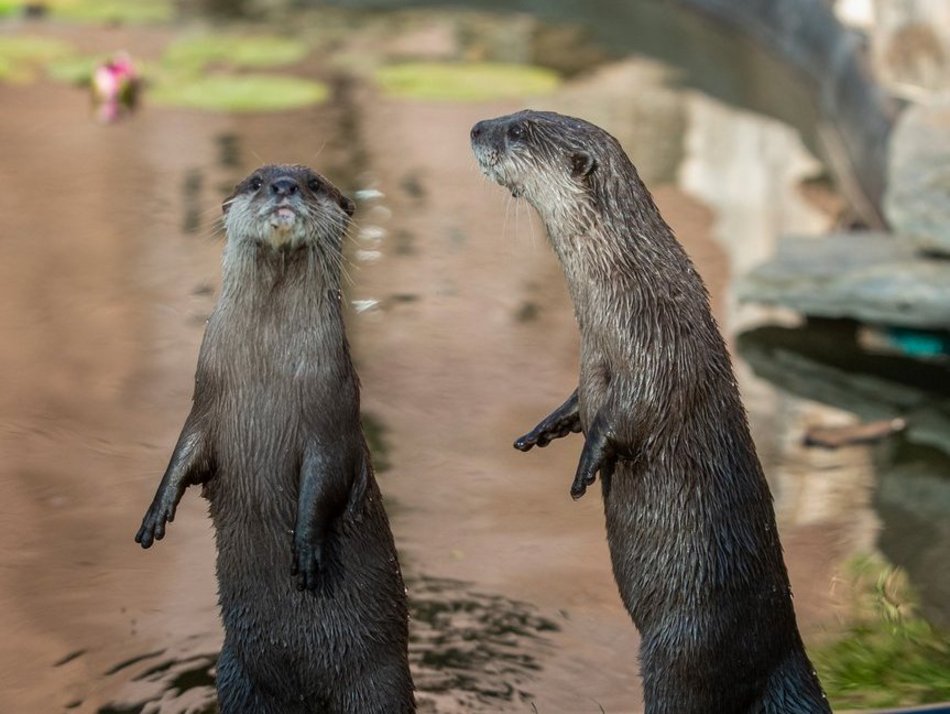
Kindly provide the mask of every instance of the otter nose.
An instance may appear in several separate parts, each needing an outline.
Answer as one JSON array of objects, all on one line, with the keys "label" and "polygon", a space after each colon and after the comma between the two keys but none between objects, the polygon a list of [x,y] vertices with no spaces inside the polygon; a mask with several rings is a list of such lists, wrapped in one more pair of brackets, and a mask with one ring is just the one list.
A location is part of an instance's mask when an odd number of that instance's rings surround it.
[{"label": "otter nose", "polygon": [[294,179],[287,177],[280,177],[272,182],[270,186],[271,193],[277,196],[291,196],[297,193],[299,187],[297,183]]},{"label": "otter nose", "polygon": [[471,139],[473,142],[477,140],[484,134],[487,127],[487,120],[483,120],[476,123],[472,128],[470,133]]}]

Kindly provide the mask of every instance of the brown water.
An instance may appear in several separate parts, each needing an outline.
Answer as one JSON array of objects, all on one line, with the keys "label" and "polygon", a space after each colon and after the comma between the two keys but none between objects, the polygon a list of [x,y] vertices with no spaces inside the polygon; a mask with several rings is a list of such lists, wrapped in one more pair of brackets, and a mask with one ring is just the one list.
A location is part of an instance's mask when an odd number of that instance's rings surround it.
[{"label": "brown water", "polygon": [[[362,81],[344,78],[323,107],[280,114],[236,117],[146,107],[130,122],[105,128],[92,122],[83,92],[49,84],[0,87],[0,323],[4,388],[0,393],[0,712],[102,711],[204,711],[211,701],[213,660],[221,637],[216,608],[212,534],[203,501],[189,492],[164,542],[144,553],[132,540],[189,406],[197,348],[219,284],[220,241],[215,238],[220,201],[235,182],[261,162],[308,162],[352,191],[365,188],[349,248],[349,331],[363,386],[364,412],[379,441],[380,474],[414,605],[413,659],[422,702],[428,711],[638,712],[637,635],[620,603],[609,567],[598,491],[574,504],[567,492],[581,444],[576,436],[524,456],[510,442],[570,394],[577,380],[577,333],[561,273],[532,212],[478,175],[468,148],[468,129],[476,120],[518,109],[524,102],[449,104],[383,98]],[[673,86],[664,66],[633,57],[608,64],[535,105],[584,114],[615,133],[638,163],[660,206],[709,283],[717,316],[728,335],[758,315],[736,309],[730,290],[732,276],[766,253],[783,230],[820,230],[829,219],[802,199],[797,182],[818,167],[788,127]],[[777,391],[737,365],[762,457],[774,486],[778,514],[803,634],[810,640],[835,620],[835,572],[850,553],[873,545],[877,520],[869,504],[873,469],[865,448],[816,453],[798,446],[803,424],[848,417]],[[114,30],[85,40],[156,51],[168,34]]]}]

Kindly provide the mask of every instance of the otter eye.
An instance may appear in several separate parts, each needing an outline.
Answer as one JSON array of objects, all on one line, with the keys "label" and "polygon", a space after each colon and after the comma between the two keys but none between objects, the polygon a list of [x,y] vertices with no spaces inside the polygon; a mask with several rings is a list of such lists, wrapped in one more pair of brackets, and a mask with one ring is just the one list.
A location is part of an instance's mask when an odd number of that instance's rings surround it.
[{"label": "otter eye", "polygon": [[308,186],[312,192],[317,192],[320,190],[321,186],[320,182],[316,179],[310,179],[308,183]]},{"label": "otter eye", "polygon": [[262,187],[263,183],[262,178],[254,176],[251,180],[249,185],[252,191],[256,191]]},{"label": "otter eye", "polygon": [[522,139],[525,135],[525,130],[524,125],[520,123],[517,123],[510,126],[507,131],[507,135],[509,139],[514,140],[518,140]]}]

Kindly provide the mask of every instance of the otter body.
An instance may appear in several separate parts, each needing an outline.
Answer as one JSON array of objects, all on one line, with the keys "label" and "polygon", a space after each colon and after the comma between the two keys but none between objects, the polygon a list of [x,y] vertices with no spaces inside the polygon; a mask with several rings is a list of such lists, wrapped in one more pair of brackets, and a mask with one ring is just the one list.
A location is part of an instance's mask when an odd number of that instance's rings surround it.
[{"label": "otter body", "polygon": [[145,548],[161,538],[187,485],[202,484],[216,531],[218,591],[226,639],[218,663],[219,706],[223,713],[388,713],[414,712],[413,688],[407,661],[408,623],[406,595],[391,534],[360,423],[358,381],[345,340],[339,284],[342,238],[354,205],[326,180],[302,166],[265,166],[239,184],[225,206],[228,238],[224,256],[222,295],[208,323],[199,357],[193,405],[161,485],[135,539]]},{"label": "otter body", "polygon": [[769,490],[756,454],[726,348],[712,315],[705,287],[617,141],[593,124],[552,113],[526,111],[476,124],[472,131],[473,149],[484,173],[533,205],[544,220],[551,243],[565,271],[581,334],[580,385],[566,402],[514,445],[524,451],[581,430],[586,440],[570,493],[579,499],[600,472],[612,568],[624,603],[641,634],[641,669],[648,714],[822,712],[831,711],[805,653],[796,623]]}]

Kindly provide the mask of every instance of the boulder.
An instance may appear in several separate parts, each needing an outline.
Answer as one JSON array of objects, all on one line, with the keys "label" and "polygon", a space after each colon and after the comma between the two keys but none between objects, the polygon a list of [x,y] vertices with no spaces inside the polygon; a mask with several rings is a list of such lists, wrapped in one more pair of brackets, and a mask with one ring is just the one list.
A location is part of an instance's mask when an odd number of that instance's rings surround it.
[{"label": "boulder", "polygon": [[738,296],[741,301],[783,306],[810,316],[830,318],[850,318],[867,323],[937,330],[950,330],[950,260],[934,259],[918,254],[909,243],[881,233],[844,233],[818,238],[791,237],[780,240],[776,256],[769,262],[755,269],[738,282]]},{"label": "boulder", "polygon": [[918,105],[910,107],[901,116],[892,134],[884,208],[887,219],[893,230],[901,236],[905,236],[920,250],[937,254],[950,255],[950,97],[937,104],[928,106]]}]

